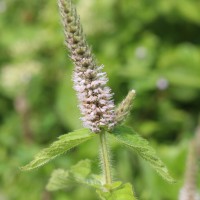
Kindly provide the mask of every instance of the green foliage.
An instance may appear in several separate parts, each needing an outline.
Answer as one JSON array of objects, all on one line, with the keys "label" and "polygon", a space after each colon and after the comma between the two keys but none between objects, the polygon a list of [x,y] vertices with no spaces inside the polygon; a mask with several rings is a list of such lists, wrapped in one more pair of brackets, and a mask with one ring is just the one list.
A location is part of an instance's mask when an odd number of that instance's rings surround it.
[{"label": "green foliage", "polygon": [[124,200],[122,199],[131,200],[137,200],[135,199],[131,184],[128,183],[124,184],[120,183],[122,182],[113,182],[112,185],[102,185],[102,181],[100,176],[93,174],[92,175],[91,166],[91,161],[87,159],[85,160],[79,161],[76,165],[72,166],[68,171],[61,169],[54,170],[48,183],[46,187],[48,191],[54,191],[67,188],[71,188],[72,187],[76,184],[82,184],[85,186],[89,186],[97,189],[97,193],[102,200]]},{"label": "green foliage", "polygon": [[47,190],[51,191],[55,191],[61,189],[63,189],[69,186],[70,185],[69,176],[69,172],[62,169],[57,169],[52,172],[51,177],[46,187]]},{"label": "green foliage", "polygon": [[23,167],[20,168],[23,170],[31,170],[35,168],[37,168],[43,165],[60,155],[65,153],[72,148],[94,137],[96,135],[87,129],[80,129],[73,132],[60,136],[56,142],[55,142],[49,147],[43,150],[35,156],[34,160],[30,162],[30,163]]},{"label": "green foliage", "polygon": [[130,128],[125,126],[119,126],[115,128],[110,135],[114,136],[114,137],[116,140],[124,145],[134,151],[150,164],[164,179],[171,183],[175,182],[175,181],[170,175],[168,171],[168,170],[164,164],[156,154],[153,148],[149,145],[148,141],[142,138],[137,134]]},{"label": "green foliage", "polygon": [[[151,140],[162,159],[169,168],[173,170],[173,174],[179,182],[173,185],[166,183],[149,167],[148,162],[138,159],[134,155],[130,156],[131,152],[123,150],[117,145],[112,148],[115,154],[114,159],[117,176],[125,181],[129,180],[134,186],[135,192],[140,200],[177,200],[178,195],[184,176],[187,142],[193,135],[200,109],[200,86],[199,82],[200,70],[200,39],[199,35],[200,29],[199,0],[188,0],[176,1],[156,0],[152,1],[146,0],[128,0],[124,1],[112,0],[95,1],[91,0],[77,0],[78,11],[81,16],[84,31],[100,63],[105,64],[105,70],[108,74],[110,86],[113,90],[116,104],[120,103],[130,89],[137,90],[137,97],[134,101],[133,111],[128,118],[127,125],[137,127],[137,131],[143,136]],[[34,75],[30,81],[24,82],[23,87],[16,87],[11,95],[10,88],[5,88],[1,78],[0,83],[0,198],[27,200],[45,199],[62,200],[96,200],[96,194],[85,188],[77,187],[69,192],[61,191],[51,194],[45,192],[44,187],[51,171],[55,169],[55,165],[59,168],[65,168],[85,157],[89,158],[94,161],[94,170],[99,170],[95,141],[89,141],[70,153],[70,156],[62,156],[54,163],[50,163],[39,170],[35,170],[30,173],[19,173],[18,169],[23,163],[27,163],[35,153],[52,142],[61,133],[65,133],[80,128],[80,122],[75,93],[71,87],[72,64],[64,50],[63,34],[56,0],[37,0],[33,1],[21,0],[0,0],[0,28],[1,32],[0,49],[0,77],[9,66],[13,69],[19,69],[20,77],[11,70],[5,84],[17,86],[23,81],[27,80],[23,72],[32,67],[32,63],[38,63],[40,67],[38,73]],[[28,101],[30,110],[25,122],[14,106],[16,97],[21,93],[22,89]],[[23,126],[31,128],[32,136],[31,141],[27,142]],[[158,84],[161,78],[167,81],[167,87],[161,90]],[[18,83],[13,84],[13,78],[18,79]],[[25,66],[25,68],[21,69],[20,65]]]},{"label": "green foliage", "polygon": [[[112,189],[111,191],[107,191],[97,190],[97,192],[99,195],[101,199],[102,200],[136,200],[136,197],[134,195],[131,184],[127,183],[125,184],[121,184],[116,188]],[[115,187],[114,185],[117,183],[113,183],[113,186]]]},{"label": "green foliage", "polygon": [[71,167],[71,171],[74,175],[75,173],[76,178],[81,179],[85,179],[91,172],[91,161],[87,159],[88,160],[84,160],[80,161],[75,165]]},{"label": "green foliage", "polygon": [[58,169],[53,172],[49,181],[47,185],[47,189],[50,191],[53,191],[65,188],[74,186],[74,184],[83,184],[84,186],[88,186],[96,188],[102,188],[101,181],[101,177],[92,173],[91,168],[91,161],[87,159],[86,160],[82,160],[77,163],[77,164],[73,166],[68,170]]}]

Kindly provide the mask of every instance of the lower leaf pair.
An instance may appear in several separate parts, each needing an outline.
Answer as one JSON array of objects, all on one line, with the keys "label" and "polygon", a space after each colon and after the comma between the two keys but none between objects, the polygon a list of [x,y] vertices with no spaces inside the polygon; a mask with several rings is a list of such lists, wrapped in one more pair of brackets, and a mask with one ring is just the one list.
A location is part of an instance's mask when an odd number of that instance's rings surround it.
[{"label": "lower leaf pair", "polygon": [[[77,165],[73,166],[70,170],[66,171],[61,169],[57,170],[53,173],[48,185],[47,184],[47,188],[51,190],[60,189],[67,186],[71,181],[75,181],[81,183],[97,188],[97,192],[102,199],[109,200],[120,200],[125,199],[129,200],[134,200],[135,198],[132,191],[132,186],[129,184],[120,184],[117,188],[115,183],[111,184],[113,185],[107,186],[103,185],[100,177],[91,173],[91,163],[87,160],[83,160],[85,161],[80,161]],[[120,143],[134,151],[145,160],[157,171],[159,175],[167,181],[171,183],[175,182],[174,180],[170,175],[165,165],[156,154],[153,148],[149,145],[148,141],[144,139],[134,132],[131,128],[124,126],[119,126],[115,128],[110,132],[106,134],[110,135],[110,139],[114,139]],[[56,142],[55,142],[49,147],[43,150],[35,156],[34,160],[27,165],[21,168],[23,170],[31,170],[39,167],[45,164],[60,155],[65,153],[72,148],[77,146],[84,142],[97,136],[99,134],[94,134],[88,129],[81,129],[70,133],[60,136]],[[123,199],[121,195],[125,195]]]},{"label": "lower leaf pair", "polygon": [[72,166],[68,171],[62,169],[58,169],[53,172],[49,181],[46,188],[50,191],[54,191],[71,187],[75,184],[73,183],[83,184],[91,187],[96,188],[97,193],[102,200],[120,200],[124,199],[129,200],[135,200],[131,184],[127,183],[128,184],[123,184],[120,182],[115,182],[111,184],[113,185],[102,185],[102,181],[100,176],[93,174],[92,175],[91,166],[91,161],[87,159],[85,160],[79,161],[76,165]]}]

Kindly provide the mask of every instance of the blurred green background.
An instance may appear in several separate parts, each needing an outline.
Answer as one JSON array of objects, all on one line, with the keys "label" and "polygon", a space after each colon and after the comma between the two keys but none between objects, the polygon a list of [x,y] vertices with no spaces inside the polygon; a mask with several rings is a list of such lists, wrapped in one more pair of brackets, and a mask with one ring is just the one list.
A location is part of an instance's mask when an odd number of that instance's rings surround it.
[{"label": "blurred green background", "polygon": [[[104,64],[110,80],[108,85],[113,89],[116,105],[124,98],[129,90],[135,89],[137,93],[132,112],[126,124],[132,127],[148,140],[168,167],[171,173],[178,181],[176,185],[171,185],[162,180],[145,162],[129,151],[115,144],[112,145],[113,163],[115,170],[115,179],[133,183],[136,194],[140,200],[176,200],[183,183],[188,144],[189,140],[193,137],[198,122],[200,107],[200,21],[200,0],[184,0],[180,1],[168,0],[100,0],[80,0],[75,2],[82,21],[85,33],[100,64]],[[66,155],[37,170],[30,172],[20,172],[19,167],[29,162],[38,151],[47,146],[60,135],[81,127],[80,117],[75,94],[72,88],[71,78],[73,67],[63,43],[64,39],[56,0],[36,0],[32,1],[20,0],[0,0],[0,200],[7,200],[77,200],[94,200],[98,199],[94,191],[82,186],[72,187],[62,191],[50,193],[45,190],[45,186],[53,169],[62,167],[66,169],[81,159],[88,158],[93,160],[95,168],[99,173],[97,141],[90,141],[73,150]]]}]

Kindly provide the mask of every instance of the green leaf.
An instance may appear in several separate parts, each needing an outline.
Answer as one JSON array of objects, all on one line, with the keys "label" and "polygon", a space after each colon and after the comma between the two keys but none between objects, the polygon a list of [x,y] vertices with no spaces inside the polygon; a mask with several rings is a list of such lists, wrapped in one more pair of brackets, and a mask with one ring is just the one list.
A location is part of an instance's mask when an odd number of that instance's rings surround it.
[{"label": "green leaf", "polygon": [[47,190],[50,191],[55,191],[61,189],[63,189],[69,186],[70,185],[69,176],[69,172],[62,169],[56,169],[58,170],[54,170],[48,183],[46,187]]},{"label": "green leaf", "polygon": [[92,165],[91,160],[87,159],[80,161],[75,165],[71,167],[69,173],[70,171],[71,178],[76,182],[80,184],[81,184],[96,188],[100,188],[102,187],[101,180],[101,176],[94,174],[92,174],[92,170],[91,167]]},{"label": "green leaf", "polygon": [[[122,185],[121,185],[117,188],[113,190],[109,191],[99,190],[97,190],[97,192],[99,196],[102,200],[136,200],[136,196],[135,198],[131,184],[127,183]],[[117,184],[119,183],[118,181]],[[113,184],[115,184],[114,182]]]},{"label": "green leaf", "polygon": [[134,132],[131,128],[124,126],[119,126],[115,128],[110,135],[114,137],[117,141],[123,144],[131,149],[135,151],[154,168],[160,175],[160,176],[166,180],[171,183],[175,182],[175,181],[171,176],[168,171],[168,170],[164,164],[156,154],[153,148],[150,146],[148,141],[144,139]]},{"label": "green leaf", "polygon": [[102,187],[100,177],[97,175],[92,174],[91,167],[91,161],[87,159],[80,161],[75,165],[71,167],[68,171],[61,169],[54,170],[54,171],[52,174],[46,187],[47,190],[52,191],[62,189],[73,186],[78,183],[99,189],[103,188]]},{"label": "green leaf", "polygon": [[60,155],[66,152],[72,148],[96,136],[96,134],[92,133],[90,130],[86,129],[80,129],[73,132],[60,136],[56,142],[52,143],[52,144],[50,147],[46,148],[36,155],[33,161],[32,161],[27,165],[23,167],[21,167],[21,170],[27,171],[25,170],[31,170],[35,168],[39,167],[43,165]]},{"label": "green leaf", "polygon": [[91,172],[91,161],[88,159],[83,160],[79,161],[76,165],[72,166],[70,172],[74,174],[74,176],[78,179],[85,179]]}]

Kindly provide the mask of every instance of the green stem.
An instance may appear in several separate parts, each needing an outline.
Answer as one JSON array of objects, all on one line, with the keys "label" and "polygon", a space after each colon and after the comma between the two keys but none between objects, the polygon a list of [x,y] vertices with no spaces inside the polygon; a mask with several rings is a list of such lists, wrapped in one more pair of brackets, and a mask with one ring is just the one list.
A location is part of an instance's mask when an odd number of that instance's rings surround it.
[{"label": "green stem", "polygon": [[98,135],[100,136],[100,140],[101,154],[101,159],[103,174],[104,174],[105,184],[111,185],[112,181],[111,174],[111,169],[110,158],[109,151],[107,143],[106,132],[103,132],[103,131]]}]

